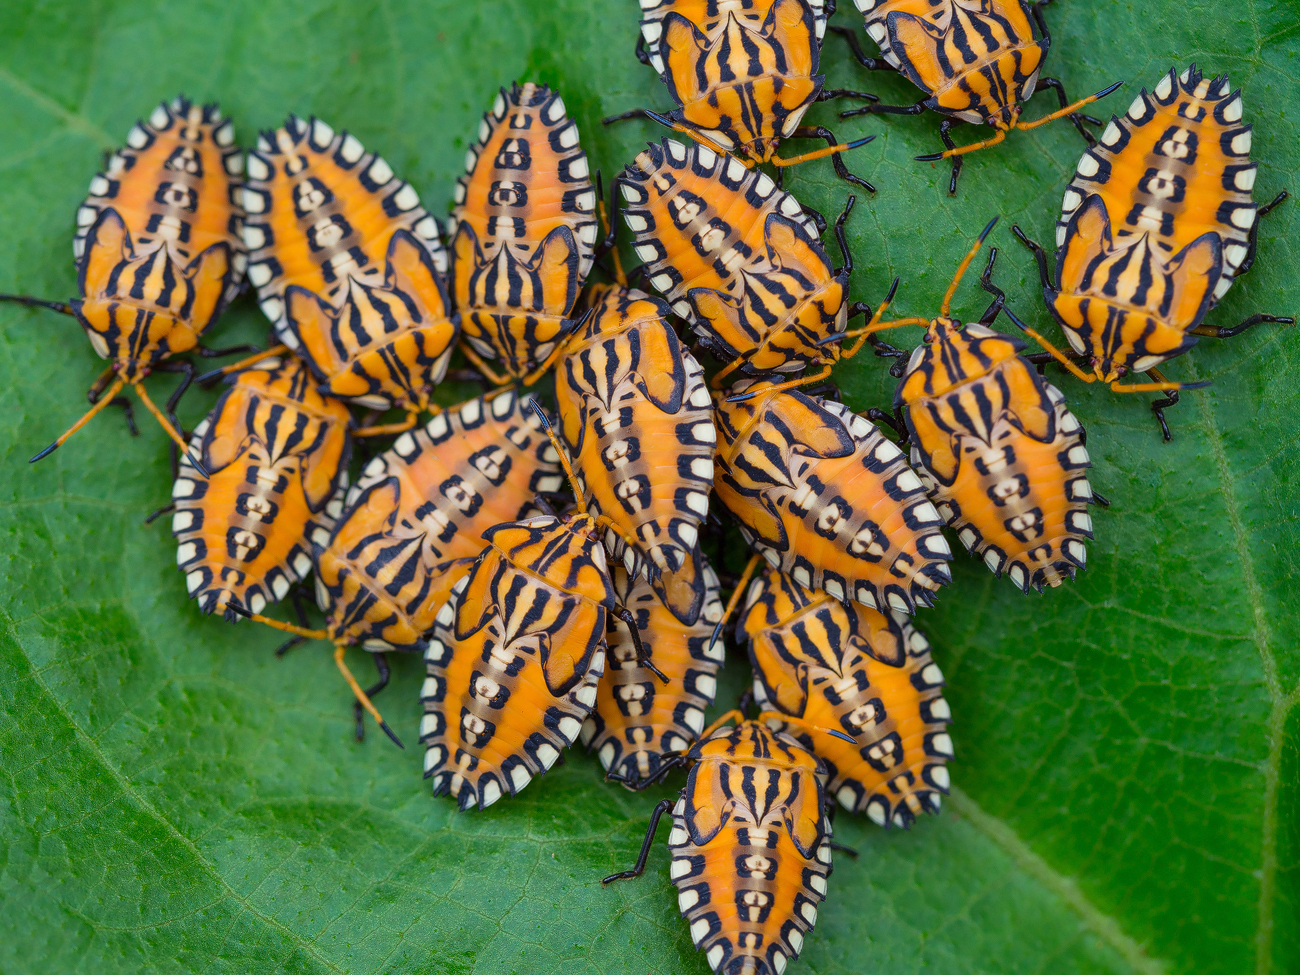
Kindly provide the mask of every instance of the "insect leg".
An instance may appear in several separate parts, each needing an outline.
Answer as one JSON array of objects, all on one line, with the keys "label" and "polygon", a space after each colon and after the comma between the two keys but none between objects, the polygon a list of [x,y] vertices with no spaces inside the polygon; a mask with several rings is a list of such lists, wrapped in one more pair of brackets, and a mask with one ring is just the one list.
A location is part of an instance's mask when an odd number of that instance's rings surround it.
[{"label": "insect leg", "polygon": [[[175,360],[161,363],[155,367],[154,371],[161,372],[182,373],[182,379],[164,406],[166,416],[176,430],[184,436],[183,428],[176,415],[175,410],[181,399],[190,387],[195,377],[194,365],[187,360]],[[179,453],[177,444],[173,441],[169,444],[173,481],[179,474]]]},{"label": "insect leg", "polygon": [[[1096,145],[1097,141],[1096,137],[1086,129],[1083,123],[1087,122],[1094,125],[1102,125],[1101,120],[1092,116],[1077,112],[1067,116],[1076,129],[1089,145]],[[1067,108],[1070,103],[1062,82],[1058,79],[1047,77],[1040,77],[1038,84],[1042,87],[1036,90],[1052,89],[1057,93],[1060,108]]]},{"label": "insect leg", "polygon": [[845,223],[852,211],[856,202],[856,196],[850,194],[843,210],[837,218],[835,224],[835,236],[843,258],[843,266],[833,272],[836,276],[843,274],[852,274],[854,267],[852,255],[847,244],[844,228]]},{"label": "insect leg", "polygon": [[[957,148],[950,135],[951,128],[955,125],[962,124],[961,119],[945,118],[940,124],[940,136],[947,149],[953,150]],[[963,164],[963,155],[957,154],[952,157],[953,161],[948,192],[950,196],[956,196],[957,184]]]},{"label": "insect leg", "polygon": [[[372,653],[378,673],[378,681],[365,692],[367,698],[372,698],[389,684],[390,670],[385,654],[381,652]],[[355,739],[359,742],[364,740],[364,711],[360,700],[356,700],[353,705],[356,724]]]},{"label": "insect leg", "polygon": [[845,40],[853,57],[860,65],[868,70],[884,70],[895,71],[896,69],[883,58],[874,58],[864,55],[855,33],[847,27],[836,25],[829,25],[827,30],[842,36]]},{"label": "insect leg", "polygon": [[[123,409],[126,422],[132,437],[140,435],[135,421],[133,403],[126,396],[117,396],[112,399],[109,404]],[[87,391],[88,402],[94,405],[114,376],[114,369],[110,366],[102,373]]]},{"label": "insect leg", "polygon": [[1255,261],[1257,249],[1259,218],[1265,216],[1289,197],[1288,191],[1283,190],[1269,203],[1257,209],[1256,214],[1256,219],[1250,231],[1248,243],[1248,252],[1235,273],[1235,277],[1239,277],[1249,272]]},{"label": "insect leg", "polygon": [[[829,130],[821,126],[801,126],[795,129],[792,138],[824,139],[829,147],[837,147],[841,144],[835,135]],[[876,190],[872,184],[850,172],[843,161],[840,152],[836,152],[830,156],[832,163],[838,177],[852,184],[857,185],[874,194]]]},{"label": "insect leg", "polygon": [[910,105],[902,106],[885,105],[874,103],[839,113],[841,120],[862,115],[873,114],[919,115],[924,113],[927,109],[928,98]]},{"label": "insect leg", "polygon": [[1055,291],[1059,290],[1052,280],[1047,254],[1039,244],[1028,237],[1018,225],[1013,224],[1011,228],[1014,236],[1034,255],[1038,264],[1041,284],[1044,289]]},{"label": "insect leg", "polygon": [[645,46],[645,40],[644,35],[638,32],[638,38],[634,53],[638,61],[644,65],[649,66],[651,63],[649,53]]},{"label": "insect leg", "polygon": [[991,274],[993,270],[998,252],[997,247],[991,247],[986,267],[979,280],[981,287],[989,293],[995,296],[993,301],[979,319],[979,324],[987,326],[992,324],[1004,308],[1006,299],[1005,293],[991,282]]},{"label": "insect leg", "polygon": [[634,878],[640,876],[644,871],[646,864],[660,820],[664,814],[670,810],[674,803],[672,799],[664,799],[657,804],[652,813],[648,829],[635,865],[631,869],[610,875],[602,879],[602,885],[606,885],[616,880]]},{"label": "insect leg", "polygon": [[[300,626],[304,629],[310,629],[310,624],[303,601],[303,587],[299,585],[293,589],[290,595],[290,599]],[[299,635],[295,635],[276,648],[275,655],[280,658],[290,649],[306,641],[309,638]]]}]

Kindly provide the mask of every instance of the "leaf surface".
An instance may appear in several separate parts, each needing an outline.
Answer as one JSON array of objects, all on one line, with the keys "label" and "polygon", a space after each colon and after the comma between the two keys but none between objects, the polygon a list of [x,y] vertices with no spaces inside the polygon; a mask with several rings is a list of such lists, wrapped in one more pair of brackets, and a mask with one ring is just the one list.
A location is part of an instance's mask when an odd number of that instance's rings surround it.
[{"label": "leaf surface", "polygon": [[[166,440],[141,410],[141,437],[130,438],[114,410],[36,467],[25,462],[84,409],[82,393],[102,367],[73,323],[51,313],[0,305],[0,560],[0,970],[7,972],[704,973],[676,908],[662,835],[643,878],[602,890],[598,878],[634,860],[651,807],[680,784],[636,796],[601,782],[595,761],[577,753],[517,798],[468,816],[426,794],[418,749],[351,741],[350,697],[320,645],[273,657],[276,635],[203,617],[186,598],[165,519],[146,529],[140,521],[170,494]],[[1300,969],[1299,620],[1296,612],[1300,335],[1266,324],[1230,341],[1207,340],[1167,369],[1174,378],[1214,380],[1169,412],[1176,440],[1161,444],[1144,396],[1120,397],[1048,370],[1088,429],[1093,484],[1114,506],[1094,512],[1098,537],[1076,584],[1026,598],[959,553],[953,586],[920,618],[950,684],[957,790],[941,816],[898,834],[840,814],[835,837],[861,854],[838,858],[828,899],[796,969],[814,975],[858,973],[1277,973]],[[355,132],[443,214],[470,138],[497,85],[531,78],[559,86],[607,180],[661,129],[637,121],[603,129],[600,117],[635,107],[668,108],[664,87],[633,56],[638,8],[631,0],[473,3],[85,3],[15,0],[0,9],[0,290],[71,297],[73,215],[100,160],[160,98],[219,99],[245,145],[292,110]],[[947,166],[911,160],[940,146],[935,116],[835,120],[835,105],[818,105],[809,118],[847,137],[878,135],[846,160],[880,189],[851,216],[855,298],[875,303],[901,275],[896,314],[930,316],[970,239],[996,214],[1001,282],[1020,316],[1047,328],[1032,261],[1008,233],[1013,221],[1046,242],[1083,142],[1061,122],[968,157],[958,198],[947,198]],[[1190,60],[1243,86],[1264,202],[1300,173],[1300,14],[1290,2],[1091,4],[1075,0],[1045,8],[1054,39],[1046,67],[1076,97],[1125,80],[1097,114],[1121,113],[1138,88]],[[1296,202],[1263,221],[1258,264],[1208,320],[1231,325],[1256,311],[1300,314]],[[898,105],[918,97],[905,80],[860,70],[833,36],[822,53],[829,86],[867,89]],[[881,361],[865,354],[836,371],[852,407],[887,406],[894,386]],[[787,187],[833,220],[848,192],[824,160],[787,172]],[[420,663],[404,658],[380,704],[411,747],[415,740]],[[266,323],[246,298],[217,327],[217,345],[262,340]],[[974,319],[986,303],[972,276],[958,292],[954,313]],[[748,669],[733,658],[719,700],[732,702]],[[191,426],[216,398],[197,392],[181,408]],[[176,380],[160,375],[149,386],[161,400]]]}]

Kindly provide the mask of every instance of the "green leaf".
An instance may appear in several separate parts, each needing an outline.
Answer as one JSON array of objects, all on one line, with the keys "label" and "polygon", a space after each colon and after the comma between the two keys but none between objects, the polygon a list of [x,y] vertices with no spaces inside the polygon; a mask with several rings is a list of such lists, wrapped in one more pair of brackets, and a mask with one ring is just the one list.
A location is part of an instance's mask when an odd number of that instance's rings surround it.
[{"label": "green leaf", "polygon": [[[598,878],[633,861],[651,807],[677,785],[636,796],[601,782],[596,762],[578,752],[518,798],[466,816],[426,792],[417,747],[400,753],[378,736],[354,743],[348,693],[318,644],[274,659],[275,634],[202,617],[187,599],[166,525],[140,523],[170,492],[166,440],[146,416],[133,440],[114,410],[38,466],[25,463],[85,408],[82,392],[102,367],[73,323],[47,312],[0,306],[0,491],[5,600],[0,608],[0,964],[4,972],[706,972],[678,915],[661,844],[643,878],[602,890]],[[1169,412],[1176,440],[1161,444],[1146,402],[1052,374],[1089,430],[1095,488],[1111,499],[1077,583],[1026,598],[963,555],[938,608],[920,616],[950,683],[958,789],[942,815],[898,834],[841,814],[835,834],[861,856],[838,859],[827,904],[794,972],[1278,973],[1300,969],[1299,618],[1296,611],[1300,346],[1293,328],[1264,325],[1232,341],[1206,340],[1168,369],[1175,378],[1214,380]],[[473,3],[156,3],[11,0],[0,9],[0,290],[72,296],[71,219],[102,156],[161,98],[219,99],[245,141],[294,110],[352,130],[441,211],[494,87],[517,78],[557,84],[607,178],[661,130],[638,122],[602,129],[599,117],[638,106],[667,107],[663,88],[633,56],[638,6],[630,0]],[[880,188],[851,219],[855,297],[876,302],[899,274],[898,315],[930,315],[970,239],[996,214],[1001,280],[1020,316],[1046,326],[1031,260],[1008,233],[1013,221],[1046,242],[1082,142],[1060,122],[968,158],[958,198],[946,196],[947,167],[911,161],[940,147],[935,116],[836,120],[832,104],[812,114],[844,137],[879,135],[847,161]],[[1243,86],[1264,200],[1300,172],[1299,15],[1293,1],[1074,3],[1046,7],[1054,39],[1047,67],[1076,96],[1125,80],[1099,114],[1122,111],[1138,87],[1191,60]],[[1263,221],[1257,267],[1210,318],[1230,325],[1254,312],[1300,313],[1295,201]],[[917,99],[908,83],[852,65],[838,37],[823,52],[829,85],[865,88],[898,105]],[[864,354],[836,372],[853,407],[887,406],[893,387],[881,361]],[[410,745],[415,739],[419,661],[402,659],[381,704]],[[848,192],[823,160],[787,173],[788,187],[830,216]],[[224,342],[259,341],[266,326],[247,299],[218,328]],[[954,311],[972,318],[986,302],[970,278]],[[748,668],[733,659],[720,701],[733,701]],[[192,425],[216,394],[188,396],[181,417]],[[173,377],[149,381],[164,398]]]}]

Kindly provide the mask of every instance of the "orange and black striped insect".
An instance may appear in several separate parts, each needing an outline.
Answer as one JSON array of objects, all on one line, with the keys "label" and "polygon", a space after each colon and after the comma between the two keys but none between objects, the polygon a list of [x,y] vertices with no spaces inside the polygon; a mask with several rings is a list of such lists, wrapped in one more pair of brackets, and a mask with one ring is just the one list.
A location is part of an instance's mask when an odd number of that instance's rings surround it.
[{"label": "orange and black striped insect", "polygon": [[[588,513],[572,467],[539,407],[533,406],[546,425],[577,500],[576,512],[566,517],[545,515],[495,526],[483,533],[488,547],[439,612],[425,655],[427,675],[421,693],[424,710],[419,736],[426,747],[424,766],[435,795],[453,795],[462,809],[485,808],[507,794],[513,795],[553,765],[562,750],[574,742],[596,701],[598,683],[606,668],[608,616],[615,612],[632,625],[632,640],[640,642],[632,613],[618,606],[599,532],[609,519]],[[638,659],[655,669],[643,647],[638,647]]]},{"label": "orange and black striped insect", "polygon": [[328,534],[341,511],[350,449],[350,416],[344,403],[317,394],[305,364],[297,357],[264,359],[255,367],[239,373],[208,416],[193,431],[192,449],[209,473],[207,480],[197,477],[188,453],[182,455],[172,493],[178,566],[185,575],[187,591],[205,613],[220,613],[233,621],[239,612],[256,613],[286,596],[295,583],[305,580],[312,570],[312,533]]},{"label": "orange and black striped insect", "polygon": [[551,359],[576,323],[569,317],[592,262],[597,238],[596,197],[576,123],[568,116],[561,96],[546,86],[529,83],[501,89],[491,110],[482,117],[477,141],[467,153],[467,172],[456,183],[452,224],[453,290],[467,355],[490,381],[501,384],[521,379],[530,385],[549,369]]},{"label": "orange and black striped insect", "polygon": [[826,767],[809,749],[788,734],[773,731],[760,720],[745,720],[740,711],[731,711],[708,728],[686,756],[693,764],[680,799],[661,801],[655,808],[635,867],[603,879],[602,884],[639,876],[644,870],[661,817],[671,809],[672,827],[668,842],[672,857],[669,874],[678,891],[678,904],[694,942],[714,972],[779,975],[801,951],[807,934],[814,926],[832,867],[831,827],[821,782]]},{"label": "orange and black striped insect", "polygon": [[1086,565],[1085,540],[1093,537],[1088,505],[1096,500],[1086,475],[1090,460],[1081,423],[1065,406],[1063,394],[1040,376],[1031,362],[1021,355],[1025,342],[989,328],[1004,309],[1005,296],[990,281],[997,251],[993,248],[980,284],[996,296],[978,321],[965,326],[949,315],[950,302],[963,275],[996,221],[989,224],[963,260],[942,301],[938,319],[910,318],[881,322],[888,300],[877,311],[864,333],[914,324],[926,329],[922,345],[914,349],[895,397],[895,408],[906,408],[906,429],[913,463],[940,512],[965,546],[999,576],[1004,573],[1021,591],[1059,585]]},{"label": "orange and black striped insect", "polygon": [[[688,751],[704,728],[704,713],[716,698],[716,675],[725,658],[724,646],[715,629],[724,617],[717,577],[706,561],[702,561],[703,605],[695,624],[684,625],[666,607],[647,581],[615,566],[611,573],[617,604],[630,612],[636,624],[611,616],[605,676],[598,685],[595,707],[582,727],[582,741],[599,759],[609,778],[635,790],[654,783]],[[667,682],[663,684],[640,657],[640,645]],[[639,630],[639,645],[630,632],[632,624]]]},{"label": "orange and black striped insect", "polygon": [[122,405],[134,430],[129,401],[117,395],[129,384],[183,453],[186,447],[174,417],[169,420],[147,396],[142,380],[156,371],[184,372],[186,377],[168,405],[169,414],[194,373],[191,363],[165,361],[197,347],[206,356],[223,354],[198,346],[201,337],[241,288],[245,268],[240,197],[244,158],[234,142],[233,124],[222,116],[216,105],[198,106],[181,97],[158,106],[146,121],[139,121],[127,135],[127,145],[110,156],[105,171],[92,178],[89,196],[77,212],[78,231],[74,243],[80,298],[65,303],[4,294],[0,299],[46,308],[77,318],[98,355],[113,362],[87,393],[93,407],[55,442],[32,458],[33,462],[49,455],[107,405]]},{"label": "orange and black striped insect", "polygon": [[[831,155],[837,176],[874,192],[872,185],[848,171],[838,154],[865,144],[870,138],[841,144],[826,128],[800,125],[804,115],[815,102],[847,94],[871,99],[865,93],[823,89],[824,77],[818,71],[827,11],[821,0],[748,0],[744,3],[720,3],[697,0],[644,0],[637,57],[657,70],[678,107],[664,116],[641,108],[604,119],[604,124],[635,117],[649,117],[722,154],[734,154],[746,168],[765,162],[781,168]],[[791,138],[825,139],[828,147],[786,159],[775,154],[780,143]]]},{"label": "orange and black striped insect", "polygon": [[346,132],[338,133],[320,119],[303,120],[291,115],[276,133],[263,133],[249,157],[245,201],[250,215],[243,234],[250,251],[249,276],[283,346],[307,358],[324,392],[375,410],[402,409],[408,414],[404,422],[360,429],[358,435],[396,433],[414,427],[418,414],[429,409],[429,393],[444,376],[457,337],[441,275],[447,265],[436,220],[421,207],[415,189],[395,176],[387,163]]},{"label": "orange and black striped insect", "polygon": [[497,525],[537,514],[533,499],[560,491],[564,476],[530,398],[508,388],[492,396],[476,398],[431,418],[422,428],[401,435],[390,448],[369,461],[347,499],[350,504],[369,488],[389,480],[397,486],[400,499],[396,523],[402,530],[422,532],[423,560],[434,576],[426,606],[435,613],[488,545],[482,534]]},{"label": "orange and black striped insect", "polygon": [[[770,724],[801,741],[827,765],[826,792],[851,811],[865,814],[878,825],[908,828],[922,811],[937,813],[951,783],[946,763],[954,754],[948,727],[952,714],[941,694],[943,676],[931,658],[929,642],[902,614],[884,614],[856,604],[842,604],[825,593],[808,590],[783,573],[771,571],[751,585],[738,627],[748,637],[756,703],[797,719],[791,725]],[[841,730],[855,739],[852,744],[823,735],[814,740],[800,725],[804,723]]]},{"label": "orange and black striped insect", "polygon": [[825,590],[838,600],[856,600],[873,609],[911,613],[918,604],[930,606],[939,587],[951,581],[949,547],[941,532],[942,520],[903,453],[871,423],[840,404],[774,387],[742,383],[733,389],[734,397],[719,396],[714,415],[721,441],[715,461],[715,494],[739,521],[743,535],[770,565],[792,575],[801,586]]},{"label": "orange and black striped insect", "polygon": [[[948,192],[955,195],[963,155],[1002,142],[1010,130],[1029,130],[1066,116],[1090,145],[1097,141],[1082,123],[1101,124],[1097,119],[1077,114],[1079,109],[1119,88],[1120,82],[1070,104],[1060,80],[1039,75],[1051,38],[1041,8],[1047,1],[1029,3],[1024,0],[854,0],[865,17],[866,32],[881,47],[881,59],[864,56],[853,33],[844,28],[831,28],[845,37],[855,58],[867,69],[895,69],[924,92],[927,97],[909,107],[872,104],[841,113],[841,118],[870,113],[913,115],[932,110],[945,116],[940,128],[945,152],[915,157],[920,161],[954,159]],[[1061,105],[1057,111],[1029,123],[1022,120],[1024,105],[1036,91],[1054,89]],[[951,139],[949,129],[962,122],[991,126],[996,134],[977,143],[958,147]]]},{"label": "orange and black striped insect", "polygon": [[623,562],[631,575],[644,575],[682,624],[694,624],[704,602],[706,588],[698,542],[700,526],[708,514],[716,438],[712,418],[712,403],[701,366],[681,344],[668,322],[669,309],[660,299],[618,285],[594,288],[588,301],[593,313],[565,345],[556,373],[556,397],[562,434],[571,450],[590,510],[607,515],[616,527],[606,532],[610,557]]},{"label": "orange and black striped insect", "polygon": [[780,190],[766,174],[748,171],[733,159],[701,145],[688,146],[666,138],[642,151],[619,179],[623,221],[634,233],[634,247],[651,285],[666,296],[675,311],[692,324],[702,346],[728,364],[712,381],[716,387],[736,368],[746,375],[799,372],[809,365],[828,365],[842,356],[837,345],[820,345],[824,339],[845,329],[849,313],[846,288],[853,267],[842,228],[853,205],[853,197],[835,224],[845,266],[833,269],[821,245],[815,223],[793,196]]},{"label": "orange and black striped insect", "polygon": [[[556,490],[561,483],[550,443],[539,434],[540,420],[512,390],[489,399],[481,397],[432,418],[423,429],[401,435],[390,450],[372,459],[347,497],[345,508],[331,533],[318,528],[312,534],[318,603],[327,616],[325,628],[314,630],[250,614],[256,620],[306,639],[323,639],[335,644],[335,657],[358,698],[358,739],[362,729],[360,707],[368,710],[393,737],[368,698],[388,683],[387,650],[425,651],[429,634],[454,585],[466,576],[487,543],[479,536],[504,518],[515,518],[527,512],[535,493]],[[358,644],[373,655],[380,677],[379,683],[363,693],[342,662],[345,649]]]},{"label": "orange and black striped insect", "polygon": [[[249,251],[248,280],[257,287],[262,311],[275,327],[279,340],[296,352],[302,347],[286,318],[285,289],[294,284],[318,296],[335,309],[344,306],[354,282],[374,287],[384,287],[390,242],[398,230],[408,230],[439,272],[446,272],[447,262],[436,220],[421,207],[418,194],[410,184],[396,177],[387,162],[345,131],[340,133],[315,116],[307,121],[291,114],[279,130],[260,133],[256,148],[248,154],[248,176],[243,196],[247,216],[243,235]],[[441,297],[436,290],[424,302],[433,308]]]},{"label": "orange and black striped insect", "polygon": [[[1162,391],[1169,395],[1151,404],[1166,440],[1172,439],[1162,411],[1177,402],[1179,390],[1204,386],[1169,381],[1157,367],[1191,349],[1201,335],[1224,339],[1264,322],[1294,324],[1294,318],[1255,314],[1232,328],[1202,324],[1236,279],[1254,264],[1259,219],[1288,196],[1285,192],[1260,209],[1251,198],[1258,165],[1250,161],[1251,126],[1242,122],[1243,104],[1240,90],[1231,90],[1226,75],[1206,80],[1194,64],[1180,74],[1172,68],[1150,94],[1144,87],[1123,118],[1113,117],[1097,145],[1086,151],[1064,196],[1062,216],[1058,222],[1055,281],[1045,252],[1016,226],[1012,231],[1037,257],[1045,300],[1075,353],[1092,370],[1090,374],[1013,315],[1009,316],[1081,381],[1107,383],[1116,392]],[[1144,372],[1153,382],[1124,384],[1123,377]]]}]

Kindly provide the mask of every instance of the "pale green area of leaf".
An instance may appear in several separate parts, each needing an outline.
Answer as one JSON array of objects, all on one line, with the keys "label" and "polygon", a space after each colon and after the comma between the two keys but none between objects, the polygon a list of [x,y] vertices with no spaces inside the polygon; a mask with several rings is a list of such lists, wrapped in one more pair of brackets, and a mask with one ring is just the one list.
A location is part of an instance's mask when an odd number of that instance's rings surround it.
[{"label": "pale green area of leaf", "polygon": [[[100,364],[73,323],[48,313],[0,308],[0,495],[5,599],[0,620],[0,972],[700,973],[706,970],[678,917],[661,846],[644,878],[602,891],[597,878],[634,858],[647,813],[668,788],[637,796],[600,783],[595,762],[578,754],[516,799],[470,816],[426,795],[418,749],[352,741],[348,694],[319,646],[274,659],[275,635],[204,618],[187,602],[166,526],[139,523],[169,492],[165,441],[146,416],[134,441],[112,412],[36,468],[25,461],[77,415]],[[904,835],[840,816],[836,837],[862,851],[857,862],[842,857],[798,973],[1281,973],[1300,969],[1297,718],[1297,419],[1300,337],[1267,325],[1230,342],[1207,341],[1168,369],[1175,378],[1214,380],[1170,413],[1177,440],[1161,444],[1142,395],[1123,399],[1052,373],[1089,429],[1095,485],[1115,506],[1095,514],[1098,538],[1077,584],[1027,599],[962,555],[938,609],[920,616],[951,685],[958,790],[942,815]],[[442,212],[469,138],[498,84],[528,77],[560,85],[595,163],[612,174],[657,130],[642,122],[602,130],[598,117],[640,105],[667,107],[662,87],[634,58],[636,3],[599,3],[86,3],[11,1],[0,12],[0,290],[71,296],[71,217],[100,158],[161,97],[219,98],[246,140],[294,110],[355,131]],[[1082,143],[1067,123],[1013,136],[1001,148],[969,158],[959,198],[946,197],[946,167],[910,161],[939,147],[935,117],[835,121],[830,105],[812,113],[846,137],[878,133],[849,163],[881,188],[852,217],[856,296],[875,301],[899,274],[898,314],[931,314],[962,251],[993,214],[1003,282],[1021,316],[1046,324],[1030,260],[1008,234],[1013,220],[1046,242]],[[1298,168],[1300,16],[1291,2],[1071,3],[1046,9],[1055,37],[1047,68],[1079,95],[1126,80],[1104,108],[1122,112],[1137,87],[1191,60],[1244,86],[1263,200],[1292,183]],[[1300,313],[1294,201],[1265,221],[1258,264],[1210,320],[1229,325],[1253,312]],[[858,71],[835,38],[824,52],[830,85],[864,87],[900,104],[917,96],[904,81]],[[879,360],[863,356],[837,373],[852,406],[887,405],[893,387]],[[417,661],[403,660],[381,704],[410,745],[415,741]],[[792,172],[788,185],[830,216],[847,193],[823,161]],[[247,300],[218,329],[216,342],[257,340],[265,326]],[[974,318],[985,297],[968,281],[954,310]],[[215,397],[199,393],[182,410],[192,424]],[[746,669],[735,660],[723,697],[733,699]]]}]

